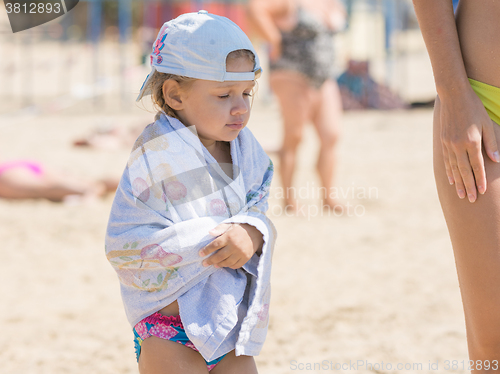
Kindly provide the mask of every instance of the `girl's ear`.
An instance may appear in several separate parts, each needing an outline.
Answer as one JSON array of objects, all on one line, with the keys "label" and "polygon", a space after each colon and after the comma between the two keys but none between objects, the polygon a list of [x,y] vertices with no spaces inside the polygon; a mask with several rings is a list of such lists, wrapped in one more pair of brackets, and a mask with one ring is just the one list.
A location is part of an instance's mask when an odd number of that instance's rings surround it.
[{"label": "girl's ear", "polygon": [[174,110],[179,110],[183,109],[183,105],[181,92],[182,94],[181,88],[178,82],[172,79],[169,79],[164,82],[162,90],[163,90],[163,94],[165,102]]}]

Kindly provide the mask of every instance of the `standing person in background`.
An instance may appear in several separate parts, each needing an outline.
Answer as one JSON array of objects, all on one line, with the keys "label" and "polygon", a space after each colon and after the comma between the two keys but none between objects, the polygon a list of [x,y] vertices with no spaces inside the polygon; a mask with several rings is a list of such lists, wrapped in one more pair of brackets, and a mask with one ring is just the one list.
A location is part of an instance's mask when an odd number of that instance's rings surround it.
[{"label": "standing person in background", "polygon": [[285,208],[292,211],[300,208],[295,196],[290,194],[296,162],[297,149],[302,139],[304,127],[307,122],[312,122],[320,138],[320,147],[316,167],[324,190],[322,206],[342,211],[343,207],[330,194],[333,187],[337,161],[336,147],[338,139],[342,107],[340,94],[334,78],[333,64],[334,58],[333,34],[344,26],[346,14],[343,5],[337,0],[249,0],[249,17],[259,33],[270,43],[270,53],[271,65],[270,84],[279,101],[284,123],[284,137],[280,155],[280,169],[282,184],[285,192]]},{"label": "standing person in background", "polygon": [[500,2],[493,0],[461,0],[454,18],[452,1],[414,0],[414,5],[433,68],[438,96],[434,114],[434,171],[440,200],[448,227],[454,251],[464,310],[470,359],[474,361],[471,369],[476,373],[500,372],[500,169],[497,143],[500,138],[500,45],[497,40],[500,33]]}]

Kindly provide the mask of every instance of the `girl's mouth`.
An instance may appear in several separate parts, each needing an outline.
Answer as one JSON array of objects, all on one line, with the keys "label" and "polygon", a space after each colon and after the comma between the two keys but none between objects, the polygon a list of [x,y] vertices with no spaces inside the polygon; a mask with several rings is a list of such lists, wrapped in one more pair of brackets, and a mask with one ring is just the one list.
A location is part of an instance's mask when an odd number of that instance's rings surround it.
[{"label": "girl's mouth", "polygon": [[244,125],[243,123],[239,123],[234,124],[229,124],[225,125],[232,129],[237,130],[241,129],[245,126]]}]

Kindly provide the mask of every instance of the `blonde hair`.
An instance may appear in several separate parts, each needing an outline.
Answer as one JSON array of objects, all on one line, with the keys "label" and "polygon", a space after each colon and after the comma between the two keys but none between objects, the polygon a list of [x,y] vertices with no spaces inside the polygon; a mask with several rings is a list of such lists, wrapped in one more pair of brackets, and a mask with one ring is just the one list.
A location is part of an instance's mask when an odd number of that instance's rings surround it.
[{"label": "blonde hair", "polygon": [[[163,92],[163,86],[166,80],[174,80],[179,83],[179,86],[184,89],[189,88],[189,85],[197,79],[193,78],[155,71],[147,85],[146,89],[149,88],[151,93],[151,98],[154,107],[158,112],[163,111],[169,116],[179,119],[175,110],[166,103]],[[236,50],[229,53],[226,59],[226,65],[231,61],[241,58],[246,58],[255,65],[255,55],[250,50],[240,49],[241,50]]]}]

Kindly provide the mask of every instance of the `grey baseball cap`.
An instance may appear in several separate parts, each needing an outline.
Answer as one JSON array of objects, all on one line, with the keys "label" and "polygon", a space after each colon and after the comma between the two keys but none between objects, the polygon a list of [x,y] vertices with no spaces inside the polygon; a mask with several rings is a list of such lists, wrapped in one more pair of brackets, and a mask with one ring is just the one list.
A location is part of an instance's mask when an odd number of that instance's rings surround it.
[{"label": "grey baseball cap", "polygon": [[[196,13],[187,13],[165,23],[160,30],[153,46],[150,60],[152,69],[142,86],[137,101],[152,93],[147,88],[147,84],[155,71],[199,79],[223,82],[228,81],[248,81],[257,79],[261,74],[262,70],[258,57],[251,42],[244,32],[233,22],[227,18],[209,13],[202,10]],[[251,51],[255,57],[254,69],[250,72],[226,72],[226,59],[230,52],[241,49]]]}]

